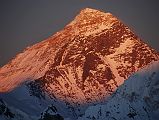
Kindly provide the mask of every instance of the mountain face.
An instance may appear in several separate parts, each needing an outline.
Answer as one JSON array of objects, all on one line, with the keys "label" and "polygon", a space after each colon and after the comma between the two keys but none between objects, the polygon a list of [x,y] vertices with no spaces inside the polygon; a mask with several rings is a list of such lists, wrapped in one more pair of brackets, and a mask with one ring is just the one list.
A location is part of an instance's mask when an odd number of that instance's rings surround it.
[{"label": "mountain face", "polygon": [[132,75],[129,79],[125,81],[123,85],[120,86],[117,90],[108,100],[106,104],[102,105],[98,105],[89,107],[86,111],[84,115],[77,120],[124,120],[122,119],[131,120],[158,120],[159,116],[159,66],[159,61],[152,64]]},{"label": "mountain face", "polygon": [[26,49],[15,57],[12,61],[0,69],[0,87],[1,97],[10,105],[21,110],[30,115],[37,116],[52,103],[54,105],[58,112],[54,112],[55,116],[61,114],[65,117],[70,117],[74,119],[81,115],[89,104],[94,104],[106,101],[109,96],[133,73],[139,70],[145,66],[155,61],[159,60],[159,54],[142,41],[127,27],[118,19],[109,13],[104,13],[94,9],[86,8],[79,13],[72,22],[67,25],[63,29],[47,39]]}]

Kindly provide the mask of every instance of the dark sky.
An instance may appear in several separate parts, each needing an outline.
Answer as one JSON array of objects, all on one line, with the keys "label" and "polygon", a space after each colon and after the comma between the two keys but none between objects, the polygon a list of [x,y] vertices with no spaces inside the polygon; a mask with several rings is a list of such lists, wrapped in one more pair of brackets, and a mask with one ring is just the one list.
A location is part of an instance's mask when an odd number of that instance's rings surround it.
[{"label": "dark sky", "polygon": [[158,51],[159,51],[159,0],[0,0],[0,66],[5,64],[18,53],[28,46],[32,45],[48,37],[54,33],[60,30],[75,17],[78,12],[83,8],[88,7],[98,9],[103,11],[112,13],[112,14],[120,19],[124,23],[128,26],[142,39],[147,43]]}]

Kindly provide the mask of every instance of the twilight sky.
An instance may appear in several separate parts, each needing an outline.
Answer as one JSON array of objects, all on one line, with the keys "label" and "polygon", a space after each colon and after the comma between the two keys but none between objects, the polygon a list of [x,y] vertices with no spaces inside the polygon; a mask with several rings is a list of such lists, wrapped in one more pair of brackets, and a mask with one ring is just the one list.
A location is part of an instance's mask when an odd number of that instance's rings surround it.
[{"label": "twilight sky", "polygon": [[1,0],[0,3],[0,66],[4,65],[18,53],[22,51],[25,48],[43,40],[56,32],[60,30],[74,18],[78,14],[81,9],[88,7],[112,13],[113,15],[117,17],[143,40],[159,52],[159,0]]}]

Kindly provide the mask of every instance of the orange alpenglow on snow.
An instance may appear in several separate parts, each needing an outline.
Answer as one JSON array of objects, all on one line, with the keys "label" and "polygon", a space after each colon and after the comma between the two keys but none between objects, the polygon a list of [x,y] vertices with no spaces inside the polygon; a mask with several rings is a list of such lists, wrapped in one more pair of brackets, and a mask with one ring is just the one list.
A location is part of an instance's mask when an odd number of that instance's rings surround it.
[{"label": "orange alpenglow on snow", "polygon": [[155,50],[151,48],[137,37],[132,31],[119,20],[111,14],[88,8],[81,11],[70,24],[66,25],[63,29],[47,39],[30,47],[29,47],[19,54],[10,62],[0,69],[0,92],[6,92],[11,91],[22,84],[26,82],[36,85],[40,82],[41,83],[40,87],[51,97],[53,96],[61,100],[67,101],[71,103],[87,103],[96,101],[100,101],[106,98],[112,94],[117,88],[119,86],[133,73],[152,62],[159,60],[159,54]]}]

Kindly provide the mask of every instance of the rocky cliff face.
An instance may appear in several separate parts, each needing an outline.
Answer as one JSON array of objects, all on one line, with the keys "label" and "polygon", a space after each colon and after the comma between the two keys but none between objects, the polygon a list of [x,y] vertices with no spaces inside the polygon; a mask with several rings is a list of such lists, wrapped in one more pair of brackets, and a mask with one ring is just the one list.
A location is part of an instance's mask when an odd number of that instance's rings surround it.
[{"label": "rocky cliff face", "polygon": [[86,8],[79,13],[71,23],[67,25],[64,29],[58,32],[54,35],[43,41],[39,43],[27,48],[24,52],[19,54],[9,63],[0,69],[0,92],[4,93],[12,90],[24,83],[31,96],[35,96],[40,99],[45,99],[48,97],[55,100],[63,101],[72,106],[79,106],[104,101],[123,83],[125,79],[126,79],[133,73],[152,62],[159,60],[159,54],[142,41],[126,26],[119,20],[115,17],[109,13],[104,13],[100,11],[88,8]]}]

